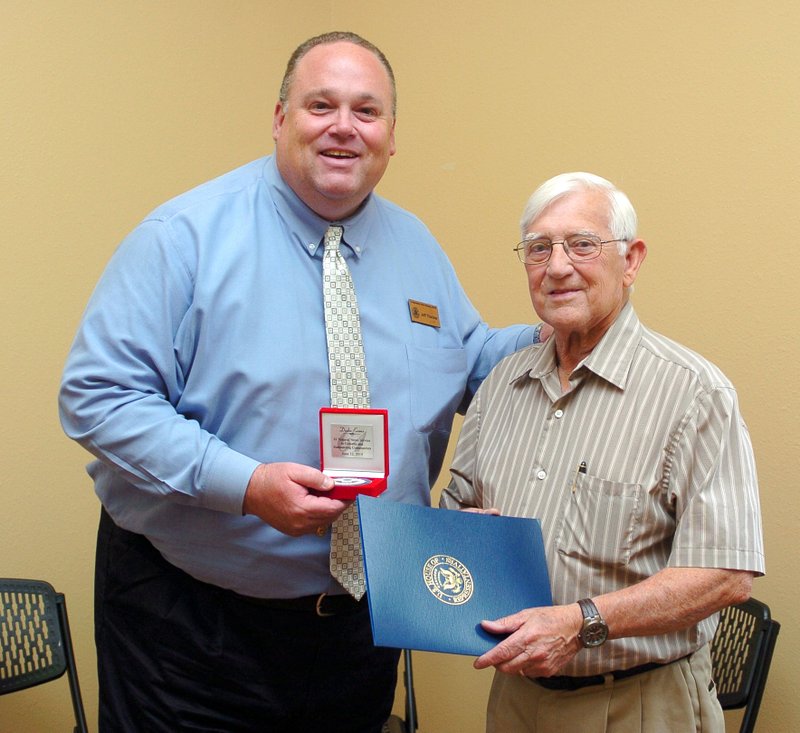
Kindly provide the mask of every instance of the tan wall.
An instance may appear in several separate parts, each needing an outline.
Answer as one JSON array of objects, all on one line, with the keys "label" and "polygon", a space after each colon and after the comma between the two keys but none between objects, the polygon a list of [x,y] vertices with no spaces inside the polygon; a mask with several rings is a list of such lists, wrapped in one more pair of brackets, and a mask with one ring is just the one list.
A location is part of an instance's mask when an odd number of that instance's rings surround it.
[{"label": "tan wall", "polygon": [[[0,209],[2,326],[0,464],[2,575],[46,578],[67,594],[87,706],[93,722],[96,699],[91,614],[93,547],[98,505],[82,467],[89,457],[61,434],[54,402],[60,370],[85,301],[116,243],[152,206],[187,188],[272,149],[269,128],[276,91],[287,55],[301,39],[330,28],[356,29],[385,49],[399,79],[398,151],[380,191],[420,215],[440,239],[485,318],[498,325],[532,318],[523,273],[511,251],[523,202],[537,183],[558,171],[586,169],[610,178],[627,190],[637,207],[650,252],[633,298],[645,322],[700,351],[719,364],[736,383],[755,446],[761,482],[769,575],[755,584],[755,595],[769,603],[783,626],[758,727],[774,733],[800,730],[800,701],[795,693],[800,637],[791,617],[800,603],[794,549],[800,504],[796,487],[800,402],[792,368],[799,361],[797,288],[800,179],[799,12],[795,0],[702,2],[465,2],[331,0],[299,3],[265,2],[0,0]],[[471,671],[471,659],[418,653],[416,673],[422,732],[475,733],[482,730],[483,708],[492,673]],[[69,714],[66,686],[50,685],[0,699],[0,731],[64,730]]]}]

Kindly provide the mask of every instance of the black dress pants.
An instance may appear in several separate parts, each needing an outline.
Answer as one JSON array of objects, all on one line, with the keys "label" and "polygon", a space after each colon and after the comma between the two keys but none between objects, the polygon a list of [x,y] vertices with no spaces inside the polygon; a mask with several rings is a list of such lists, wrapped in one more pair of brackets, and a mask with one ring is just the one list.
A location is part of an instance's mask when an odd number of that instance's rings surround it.
[{"label": "black dress pants", "polygon": [[362,603],[347,612],[321,617],[314,612],[268,608],[222,588],[200,582],[168,563],[144,537],[118,528],[103,510],[98,535],[95,588],[95,631],[100,691],[99,730],[105,733],[177,733],[184,731],[231,733],[303,733],[320,730],[330,733],[377,733],[391,712],[400,651],[373,646],[367,605]]}]

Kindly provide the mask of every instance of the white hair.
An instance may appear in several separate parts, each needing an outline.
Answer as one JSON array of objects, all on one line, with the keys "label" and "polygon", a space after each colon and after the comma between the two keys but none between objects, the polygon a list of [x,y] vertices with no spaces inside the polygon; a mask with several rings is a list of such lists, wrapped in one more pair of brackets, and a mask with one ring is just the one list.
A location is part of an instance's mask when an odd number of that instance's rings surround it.
[{"label": "white hair", "polygon": [[523,238],[530,224],[550,205],[571,193],[584,190],[596,190],[605,194],[609,203],[609,226],[612,238],[624,241],[619,242],[619,251],[623,256],[627,250],[627,242],[636,238],[638,221],[638,217],[627,195],[607,180],[594,174],[583,172],[573,172],[558,175],[546,181],[537,188],[527,201],[520,224]]}]

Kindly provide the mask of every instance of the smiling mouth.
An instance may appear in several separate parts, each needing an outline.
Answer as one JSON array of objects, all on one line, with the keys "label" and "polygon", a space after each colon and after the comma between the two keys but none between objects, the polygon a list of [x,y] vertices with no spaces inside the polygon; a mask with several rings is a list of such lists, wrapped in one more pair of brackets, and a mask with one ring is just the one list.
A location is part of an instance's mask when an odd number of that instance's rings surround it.
[{"label": "smiling mouth", "polygon": [[340,159],[352,159],[358,157],[357,155],[351,152],[342,150],[326,150],[322,152],[323,156],[331,158]]},{"label": "smiling mouth", "polygon": [[560,289],[558,290],[553,290],[548,293],[549,296],[554,297],[565,296],[574,294],[579,291],[575,289]]}]

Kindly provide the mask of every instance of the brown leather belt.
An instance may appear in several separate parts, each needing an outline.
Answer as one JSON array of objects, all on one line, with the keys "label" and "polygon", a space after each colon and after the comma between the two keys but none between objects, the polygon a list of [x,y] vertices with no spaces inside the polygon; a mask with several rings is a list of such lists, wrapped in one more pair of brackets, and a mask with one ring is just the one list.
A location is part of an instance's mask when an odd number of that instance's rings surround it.
[{"label": "brown leather belt", "polygon": [[[537,683],[548,690],[576,690],[590,686],[604,684],[607,675],[596,675],[580,677],[560,676],[531,678]],[[615,670],[608,673],[616,680],[624,679],[672,664],[673,662],[666,663],[648,663],[623,670]]]},{"label": "brown leather belt", "polygon": [[234,593],[235,597],[248,603],[275,610],[305,613],[312,613],[322,617],[352,613],[366,606],[366,595],[358,602],[349,594],[331,595],[325,593],[288,599],[264,598],[252,597]]}]

